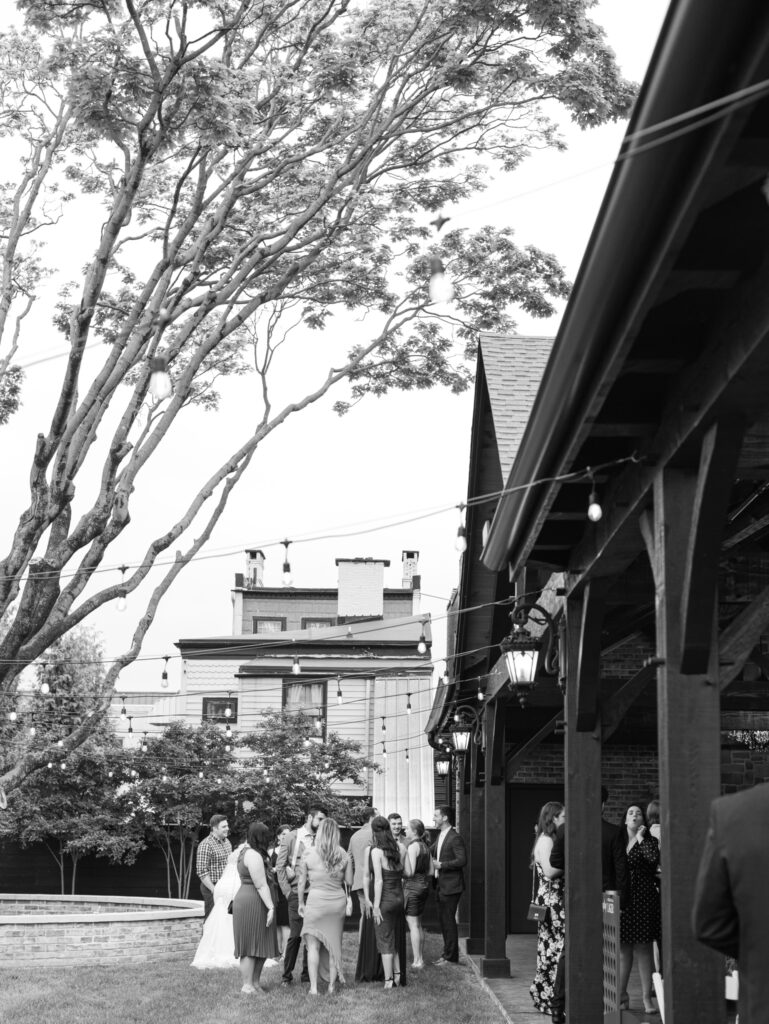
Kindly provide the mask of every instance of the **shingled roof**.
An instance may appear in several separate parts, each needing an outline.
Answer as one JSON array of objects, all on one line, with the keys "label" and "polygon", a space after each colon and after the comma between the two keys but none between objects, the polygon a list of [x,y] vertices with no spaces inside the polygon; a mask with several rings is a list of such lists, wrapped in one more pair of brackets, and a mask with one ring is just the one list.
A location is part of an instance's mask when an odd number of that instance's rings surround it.
[{"label": "shingled roof", "polygon": [[530,415],[546,366],[554,339],[550,337],[481,333],[480,345],[503,477],[507,478],[514,461]]}]

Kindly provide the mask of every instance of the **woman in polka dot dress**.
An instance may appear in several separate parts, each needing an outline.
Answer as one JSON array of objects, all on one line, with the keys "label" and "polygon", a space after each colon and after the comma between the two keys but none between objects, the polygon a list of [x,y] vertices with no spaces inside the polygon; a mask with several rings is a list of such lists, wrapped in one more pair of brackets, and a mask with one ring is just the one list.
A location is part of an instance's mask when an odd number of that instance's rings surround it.
[{"label": "woman in polka dot dress", "polygon": [[660,897],[656,882],[656,874],[659,861],[659,843],[649,832],[644,812],[639,804],[628,806],[621,831],[626,845],[630,881],[628,906],[622,913],[620,924],[621,955],[620,974],[621,1006],[628,1006],[627,985],[635,953],[637,953],[644,1006],[646,1014],[658,1012],[653,1002],[652,971],[653,960],[652,943],[660,940],[661,926]]}]

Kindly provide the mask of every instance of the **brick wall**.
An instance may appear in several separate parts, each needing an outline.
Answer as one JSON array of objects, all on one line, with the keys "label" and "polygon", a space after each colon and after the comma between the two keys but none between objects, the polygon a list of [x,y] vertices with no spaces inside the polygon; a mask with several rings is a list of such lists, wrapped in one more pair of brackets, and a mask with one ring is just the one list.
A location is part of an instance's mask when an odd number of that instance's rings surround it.
[{"label": "brick wall", "polygon": [[199,943],[202,925],[202,905],[178,901],[164,901],[165,910],[156,903],[112,901],[105,899],[85,909],[85,900],[40,899],[23,894],[19,897],[0,896],[0,965],[11,968],[52,966],[103,965],[123,963],[136,964],[159,960],[191,960]]},{"label": "brick wall", "polygon": [[[656,749],[644,746],[605,747],[602,756],[602,781],[610,793],[605,816],[610,820],[619,821],[623,812],[630,803],[636,801],[647,802],[658,793],[658,766]],[[731,793],[769,780],[769,750],[750,750],[743,748],[729,748],[721,750],[722,793]],[[522,764],[515,777],[515,783],[563,785],[563,748],[559,745],[544,744]]]}]

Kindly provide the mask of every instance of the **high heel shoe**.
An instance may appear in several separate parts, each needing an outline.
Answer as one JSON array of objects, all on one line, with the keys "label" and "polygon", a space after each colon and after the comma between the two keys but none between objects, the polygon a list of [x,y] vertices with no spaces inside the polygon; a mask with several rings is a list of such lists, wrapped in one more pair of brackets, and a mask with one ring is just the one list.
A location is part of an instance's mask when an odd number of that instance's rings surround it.
[{"label": "high heel shoe", "polygon": [[398,972],[394,972],[393,981],[394,987],[400,987],[400,982],[401,974],[398,970]]},{"label": "high heel shoe", "polygon": [[394,982],[393,983],[393,978],[390,978],[385,980],[384,985],[384,989],[387,990],[392,990]]}]

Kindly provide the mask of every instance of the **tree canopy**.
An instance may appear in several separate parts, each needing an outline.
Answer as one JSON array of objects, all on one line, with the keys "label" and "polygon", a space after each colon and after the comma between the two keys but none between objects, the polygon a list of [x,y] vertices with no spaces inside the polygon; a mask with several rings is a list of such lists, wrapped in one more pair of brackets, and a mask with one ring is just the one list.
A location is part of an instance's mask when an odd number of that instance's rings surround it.
[{"label": "tree canopy", "polygon": [[[569,289],[556,257],[516,241],[511,229],[493,227],[432,233],[429,222],[442,207],[477,195],[494,165],[510,172],[535,148],[562,145],[552,113],[556,104],[584,129],[627,114],[633,97],[600,30],[588,17],[589,0],[367,0],[39,0],[18,0],[25,26],[0,35],[0,133],[7,151],[18,157],[17,177],[0,183],[0,425],[25,397],[20,367],[29,313],[50,280],[44,242],[67,224],[67,203],[84,195],[101,214],[86,267],[61,293],[52,326],[66,339],[58,395],[30,459],[29,493],[19,504],[18,523],[0,558],[0,614],[15,606],[0,644],[0,687],[8,709],[20,671],[96,610],[141,585],[165,551],[176,552],[156,580],[129,647],[108,666],[94,710],[107,708],[118,672],[137,657],[157,606],[182,569],[203,547],[260,443],[288,419],[348,380],[337,407],[393,388],[468,387],[478,329],[510,330],[517,309],[547,317]],[[253,418],[218,469],[197,483],[186,511],[157,523],[157,532],[120,584],[100,576],[112,545],[131,528],[132,496],[151,459],[183,427],[190,404],[216,408],[218,377],[247,373],[255,378]],[[311,389],[275,409],[269,383],[274,354],[298,323],[322,337],[335,310],[367,310],[366,335]],[[432,260],[442,260],[456,293],[450,309],[430,301],[426,285]],[[4,763],[0,783],[12,788],[46,753]],[[150,375],[159,357],[172,376],[171,395],[153,398]],[[64,742],[70,750],[94,728],[90,718],[76,725]]]}]

